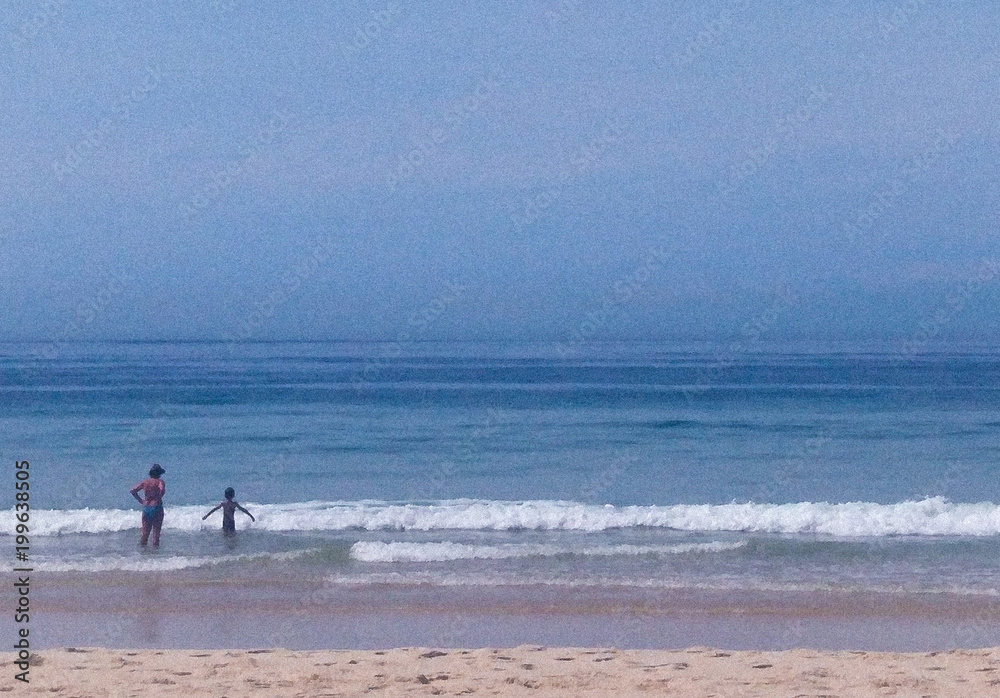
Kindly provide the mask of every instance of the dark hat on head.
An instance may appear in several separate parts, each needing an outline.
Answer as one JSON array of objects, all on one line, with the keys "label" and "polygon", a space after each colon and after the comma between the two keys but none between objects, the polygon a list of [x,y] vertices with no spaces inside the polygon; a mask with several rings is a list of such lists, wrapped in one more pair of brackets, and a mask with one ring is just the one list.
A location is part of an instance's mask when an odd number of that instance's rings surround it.
[{"label": "dark hat on head", "polygon": [[163,468],[158,464],[154,464],[154,466],[150,469],[149,474],[152,477],[156,478],[167,471]]}]

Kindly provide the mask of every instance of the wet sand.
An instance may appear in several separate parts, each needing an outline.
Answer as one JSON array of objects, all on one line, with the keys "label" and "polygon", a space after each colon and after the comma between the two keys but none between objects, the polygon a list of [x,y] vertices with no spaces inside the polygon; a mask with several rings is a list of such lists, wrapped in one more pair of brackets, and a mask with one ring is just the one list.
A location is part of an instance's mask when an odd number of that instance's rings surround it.
[{"label": "wet sand", "polygon": [[[256,696],[457,695],[626,696],[633,695],[724,696],[983,696],[1000,694],[1000,649],[960,649],[1000,646],[1000,600],[949,594],[792,593],[596,588],[446,588],[423,585],[323,585],[296,580],[190,579],[182,575],[44,576],[32,596],[30,685],[15,683],[12,652],[2,653],[8,675],[0,680],[0,691],[56,696]],[[565,649],[591,646],[632,649]]]},{"label": "wet sand", "polygon": [[[36,650],[75,646],[152,649],[283,647],[296,650],[343,649],[381,649],[410,646],[457,647],[507,647],[526,645],[614,647],[636,649],[682,648],[698,645],[743,650],[780,650],[798,648],[909,652],[1000,646],[1000,598],[967,595],[840,592],[769,592],[694,590],[648,590],[607,587],[445,587],[426,585],[327,585],[299,579],[203,579],[182,574],[105,574],[64,576],[44,575],[32,589],[32,648]],[[0,599],[8,608],[13,605],[12,589],[0,591]]]}]

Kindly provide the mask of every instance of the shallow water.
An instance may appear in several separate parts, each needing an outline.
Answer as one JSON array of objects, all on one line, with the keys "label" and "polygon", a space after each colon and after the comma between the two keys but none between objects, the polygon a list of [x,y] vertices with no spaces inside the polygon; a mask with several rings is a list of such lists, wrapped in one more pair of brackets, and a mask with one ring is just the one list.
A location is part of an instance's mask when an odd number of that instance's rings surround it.
[{"label": "shallow water", "polygon": [[[216,585],[236,577],[265,589],[292,583],[281,604],[306,603],[316,590],[435,589],[457,594],[503,593],[530,606],[533,589],[565,594],[654,593],[642,612],[651,615],[667,593],[741,594],[875,594],[884,599],[912,599],[949,609],[962,597],[992,603],[1000,590],[1000,482],[996,466],[1000,440],[1000,355],[977,347],[955,347],[916,357],[894,354],[891,348],[783,348],[740,356],[715,346],[599,345],[566,354],[557,347],[531,345],[153,344],[2,345],[0,423],[12,457],[31,461],[32,563],[51,589],[114,584],[120,578]],[[156,553],[137,549],[138,512],[126,492],[155,460],[168,469],[164,544]],[[220,518],[200,521],[228,485],[256,516],[256,524],[239,514],[236,539],[219,536]],[[13,531],[12,491],[0,491],[0,538]],[[71,611],[39,592],[56,614]]]}]

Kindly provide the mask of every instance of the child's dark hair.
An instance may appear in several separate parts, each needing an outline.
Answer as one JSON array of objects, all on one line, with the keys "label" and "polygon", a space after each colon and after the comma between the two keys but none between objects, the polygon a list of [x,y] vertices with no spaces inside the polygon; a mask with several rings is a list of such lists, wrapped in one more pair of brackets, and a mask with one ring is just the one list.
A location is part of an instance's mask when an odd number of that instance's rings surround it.
[{"label": "child's dark hair", "polygon": [[231,499],[235,494],[235,490],[231,487],[227,487],[224,492],[224,494],[227,499]]}]

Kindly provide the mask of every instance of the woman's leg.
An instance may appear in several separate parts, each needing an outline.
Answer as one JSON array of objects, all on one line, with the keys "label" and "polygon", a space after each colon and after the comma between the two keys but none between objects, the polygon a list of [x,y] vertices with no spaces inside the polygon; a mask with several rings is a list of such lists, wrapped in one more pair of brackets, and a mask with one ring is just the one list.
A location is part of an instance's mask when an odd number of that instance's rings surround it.
[{"label": "woman's leg", "polygon": [[[146,546],[152,524],[151,519],[146,514],[142,514],[141,523],[141,529],[140,546]],[[157,536],[154,540],[154,545],[156,545],[156,541],[158,538],[158,528],[157,530]]]},{"label": "woman's leg", "polygon": [[160,533],[163,520],[164,512],[161,507],[154,516],[151,523],[152,535],[152,545],[157,548],[159,544]]}]

